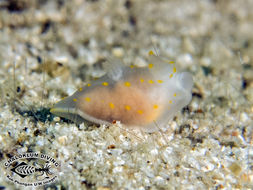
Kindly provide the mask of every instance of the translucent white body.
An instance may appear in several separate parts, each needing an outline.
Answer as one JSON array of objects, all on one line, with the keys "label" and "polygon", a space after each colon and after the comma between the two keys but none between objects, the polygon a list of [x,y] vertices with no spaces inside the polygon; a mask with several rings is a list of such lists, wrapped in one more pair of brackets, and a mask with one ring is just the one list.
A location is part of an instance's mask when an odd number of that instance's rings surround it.
[{"label": "translucent white body", "polygon": [[51,110],[51,112],[59,116],[72,120],[77,123],[81,123],[87,121],[99,124],[109,124],[115,121],[121,121],[122,124],[127,127],[138,127],[147,132],[152,132],[162,128],[162,129],[166,129],[168,121],[174,116],[174,114],[185,106],[191,101],[192,96],[191,92],[193,84],[192,75],[186,72],[180,73],[176,72],[175,64],[165,60],[158,56],[150,55],[148,67],[143,68],[139,68],[131,66],[125,66],[118,62],[106,64],[107,74],[94,82],[88,84],[76,92],[71,96],[57,103]]}]

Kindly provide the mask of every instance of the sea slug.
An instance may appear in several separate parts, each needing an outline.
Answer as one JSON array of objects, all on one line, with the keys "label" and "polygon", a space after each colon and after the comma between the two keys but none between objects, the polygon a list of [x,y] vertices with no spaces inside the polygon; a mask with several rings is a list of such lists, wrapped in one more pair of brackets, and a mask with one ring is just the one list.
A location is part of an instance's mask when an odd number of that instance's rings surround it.
[{"label": "sea slug", "polygon": [[185,106],[191,101],[192,95],[191,91],[193,86],[192,74],[185,72],[179,73],[176,68],[174,62],[169,61],[162,57],[154,55],[150,50],[147,67],[141,68],[132,65],[126,66],[119,62],[111,62],[105,64],[107,73],[102,77],[90,83],[76,91],[73,95],[66,98],[56,104],[50,111],[54,114],[71,120],[79,124],[85,121],[92,122],[98,124],[110,124],[114,121],[119,121],[125,126],[129,128],[134,127],[138,127],[147,132],[152,132],[162,128],[166,130],[168,121],[174,116],[174,114]]}]

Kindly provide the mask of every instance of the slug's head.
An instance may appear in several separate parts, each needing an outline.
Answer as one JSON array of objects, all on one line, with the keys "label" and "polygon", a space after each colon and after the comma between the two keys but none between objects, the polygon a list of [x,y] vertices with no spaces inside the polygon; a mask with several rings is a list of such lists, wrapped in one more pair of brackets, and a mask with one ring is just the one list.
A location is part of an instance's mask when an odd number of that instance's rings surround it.
[{"label": "slug's head", "polygon": [[191,92],[193,85],[193,79],[191,74],[187,72],[184,72],[180,73],[177,75],[178,81],[183,89],[184,89],[189,92]]},{"label": "slug's head", "polygon": [[191,93],[193,86],[193,79],[191,74],[187,72],[181,72],[183,73],[178,73],[176,76],[177,83],[179,88],[181,92],[179,97],[184,105],[185,105],[189,104],[192,98],[192,91]]}]

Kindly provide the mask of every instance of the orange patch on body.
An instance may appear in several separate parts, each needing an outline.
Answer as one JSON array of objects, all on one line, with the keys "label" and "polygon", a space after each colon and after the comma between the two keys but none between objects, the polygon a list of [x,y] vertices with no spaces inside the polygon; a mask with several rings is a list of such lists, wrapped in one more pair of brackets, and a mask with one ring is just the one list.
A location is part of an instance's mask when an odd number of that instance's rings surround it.
[{"label": "orange patch on body", "polygon": [[[147,85],[141,85],[141,89],[139,85],[133,85],[126,87],[124,82],[119,82],[112,88],[101,86],[96,88],[89,92],[85,93],[85,95],[79,97],[78,101],[78,105],[79,110],[97,119],[103,120],[111,123],[115,120],[119,120],[122,123],[128,125],[145,125],[149,124],[158,119],[163,109],[162,105],[154,109],[154,105],[158,105],[157,98],[153,98],[147,93],[148,89]],[[85,97],[92,97],[92,101],[89,102],[85,101]],[[104,102],[100,102],[103,98]],[[112,106],[107,106],[113,104],[113,110]],[[141,114],[139,113],[141,109]]]}]

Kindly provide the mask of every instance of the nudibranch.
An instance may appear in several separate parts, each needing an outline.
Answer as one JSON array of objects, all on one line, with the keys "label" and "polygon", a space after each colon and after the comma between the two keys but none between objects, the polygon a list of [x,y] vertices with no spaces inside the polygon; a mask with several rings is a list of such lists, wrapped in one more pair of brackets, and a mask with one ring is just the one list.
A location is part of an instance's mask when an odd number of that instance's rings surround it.
[{"label": "nudibranch", "polygon": [[193,81],[191,73],[186,72],[179,73],[176,68],[174,62],[168,60],[160,56],[157,56],[150,50],[147,67],[126,66],[119,62],[110,62],[105,64],[106,74],[102,77],[77,90],[74,94],[58,102],[50,111],[54,114],[71,120],[79,124],[86,121],[98,124],[110,124],[114,121],[119,121],[125,126],[129,128],[134,127],[138,127],[147,132],[152,132],[161,129],[166,129],[168,126],[168,122],[175,114],[178,111],[191,102],[192,94]]}]

